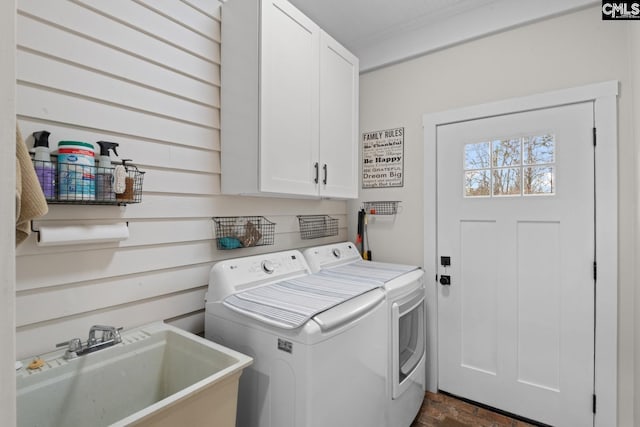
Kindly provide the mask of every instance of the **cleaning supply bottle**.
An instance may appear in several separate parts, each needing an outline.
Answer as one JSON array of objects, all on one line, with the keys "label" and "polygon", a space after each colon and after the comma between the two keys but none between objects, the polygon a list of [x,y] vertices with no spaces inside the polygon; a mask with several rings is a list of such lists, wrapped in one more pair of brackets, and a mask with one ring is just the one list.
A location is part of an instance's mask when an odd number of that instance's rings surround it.
[{"label": "cleaning supply bottle", "polygon": [[95,200],[95,151],[94,146],[90,143],[79,141],[58,141],[58,175],[57,190],[58,200],[65,200],[86,201]]},{"label": "cleaning supply bottle", "polygon": [[51,160],[48,137],[50,136],[50,132],[44,130],[33,133],[34,141],[34,148],[35,152],[33,164],[41,187],[46,199],[55,199],[55,168]]},{"label": "cleaning supply bottle", "polygon": [[98,164],[96,176],[96,200],[107,201],[116,201],[116,196],[113,184],[114,174],[114,170],[112,166],[110,155],[110,150],[113,150],[114,154],[118,156],[116,149],[119,145],[118,143],[106,141],[98,141],[97,143],[100,148],[100,154],[98,158]]}]

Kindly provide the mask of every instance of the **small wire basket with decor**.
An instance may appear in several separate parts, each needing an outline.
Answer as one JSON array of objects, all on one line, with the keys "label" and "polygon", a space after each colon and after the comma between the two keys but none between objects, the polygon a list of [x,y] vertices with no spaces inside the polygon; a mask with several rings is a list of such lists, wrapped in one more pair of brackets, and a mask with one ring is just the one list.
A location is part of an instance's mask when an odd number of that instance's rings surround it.
[{"label": "small wire basket with decor", "polygon": [[312,239],[324,237],[334,236],[338,235],[338,220],[327,215],[298,215],[301,239]]},{"label": "small wire basket with decor", "polygon": [[270,245],[274,245],[275,224],[262,216],[234,216],[230,217],[214,217],[217,249],[226,250],[258,246]]},{"label": "small wire basket with decor", "polygon": [[363,203],[364,209],[366,214],[375,215],[393,215],[397,214],[399,201],[369,201]]}]

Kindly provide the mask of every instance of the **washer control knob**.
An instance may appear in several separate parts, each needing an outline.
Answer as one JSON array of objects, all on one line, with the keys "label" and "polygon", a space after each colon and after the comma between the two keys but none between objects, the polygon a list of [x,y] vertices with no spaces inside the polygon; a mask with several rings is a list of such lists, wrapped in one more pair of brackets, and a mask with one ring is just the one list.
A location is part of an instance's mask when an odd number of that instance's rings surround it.
[{"label": "washer control knob", "polygon": [[332,250],[332,255],[333,253],[334,257],[339,258],[341,257],[341,251],[337,248],[336,248]]},{"label": "washer control knob", "polygon": [[275,270],[275,265],[269,260],[264,260],[263,262],[262,260],[261,266],[263,271],[268,274],[272,274]]}]

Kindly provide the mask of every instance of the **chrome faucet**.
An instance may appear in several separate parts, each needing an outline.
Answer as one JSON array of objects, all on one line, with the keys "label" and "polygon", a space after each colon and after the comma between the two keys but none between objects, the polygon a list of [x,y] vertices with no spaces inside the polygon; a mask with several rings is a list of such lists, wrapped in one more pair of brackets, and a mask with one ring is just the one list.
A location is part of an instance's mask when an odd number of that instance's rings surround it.
[{"label": "chrome faucet", "polygon": [[[123,328],[116,328],[112,326],[96,325],[90,327],[89,336],[84,346],[80,338],[75,338],[65,342],[57,344],[56,347],[62,347],[67,346],[67,349],[64,355],[65,360],[70,360],[82,355],[115,345],[122,342],[120,332]],[[100,336],[96,335],[100,332]]]},{"label": "chrome faucet", "polygon": [[[89,347],[103,343],[112,342],[112,344],[120,343],[122,339],[119,332],[123,328],[116,328],[112,326],[95,325],[90,328],[89,337],[87,341],[87,346]],[[96,332],[101,332],[101,338],[96,338]]]}]

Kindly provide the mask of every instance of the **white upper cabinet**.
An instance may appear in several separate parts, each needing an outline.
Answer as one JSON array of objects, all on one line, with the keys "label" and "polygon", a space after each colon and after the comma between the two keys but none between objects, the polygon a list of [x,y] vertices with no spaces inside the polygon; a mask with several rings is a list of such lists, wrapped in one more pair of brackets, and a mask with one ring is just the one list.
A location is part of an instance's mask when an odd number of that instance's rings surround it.
[{"label": "white upper cabinet", "polygon": [[358,60],[291,4],[283,0],[234,0],[224,4],[222,11],[222,76],[221,97],[222,189],[224,193],[304,197],[357,198],[358,181]]},{"label": "white upper cabinet", "polygon": [[[264,192],[315,195],[318,191],[314,182],[313,166],[319,157],[318,149],[319,133],[318,123],[319,105],[319,47],[320,31],[318,26],[287,2],[281,1],[262,1],[262,16],[260,89],[261,93],[260,112],[260,191]],[[223,140],[223,144],[235,142]]]},{"label": "white upper cabinet", "polygon": [[321,32],[320,43],[320,154],[321,173],[320,195],[329,197],[350,198],[358,198],[358,138],[359,62],[357,58],[326,33]]}]

